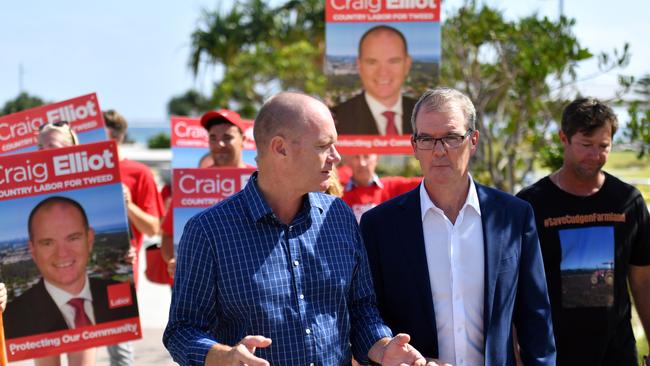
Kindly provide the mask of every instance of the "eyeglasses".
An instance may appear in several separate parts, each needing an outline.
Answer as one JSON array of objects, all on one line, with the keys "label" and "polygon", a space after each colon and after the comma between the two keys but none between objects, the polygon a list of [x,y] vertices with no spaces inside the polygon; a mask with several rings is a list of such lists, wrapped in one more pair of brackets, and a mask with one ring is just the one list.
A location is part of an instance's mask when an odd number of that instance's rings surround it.
[{"label": "eyeglasses", "polygon": [[51,125],[57,127],[69,126],[69,122],[64,120],[60,121],[58,121],[46,123],[39,126],[39,131],[42,131],[45,127],[46,126]]},{"label": "eyeglasses", "polygon": [[454,149],[459,148],[462,144],[465,138],[471,135],[474,130],[469,128],[464,135],[448,135],[440,138],[436,138],[428,136],[415,136],[414,139],[417,149],[424,150],[433,150],[439,140],[441,142],[443,147],[447,149],[448,148]]}]

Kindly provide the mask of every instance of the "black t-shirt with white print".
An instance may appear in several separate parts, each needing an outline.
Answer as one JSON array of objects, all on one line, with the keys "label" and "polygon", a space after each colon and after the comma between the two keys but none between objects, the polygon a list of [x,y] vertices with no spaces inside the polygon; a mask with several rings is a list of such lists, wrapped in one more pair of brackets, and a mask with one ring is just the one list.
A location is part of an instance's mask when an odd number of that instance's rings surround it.
[{"label": "black t-shirt with white print", "polygon": [[547,176],[516,195],[533,205],[542,252],[551,305],[559,365],[598,364],[636,365],[636,351],[630,321],[631,311],[627,283],[629,264],[640,266],[650,265],[650,219],[645,202],[637,189],[606,173],[603,185],[599,191],[587,197],[575,196],[560,189]]}]

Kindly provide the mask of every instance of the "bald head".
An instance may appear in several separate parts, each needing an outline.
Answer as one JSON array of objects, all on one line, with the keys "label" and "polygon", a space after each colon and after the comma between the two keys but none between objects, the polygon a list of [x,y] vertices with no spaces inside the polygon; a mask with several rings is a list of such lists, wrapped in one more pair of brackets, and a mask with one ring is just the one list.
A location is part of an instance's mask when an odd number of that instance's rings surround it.
[{"label": "bald head", "polygon": [[277,136],[281,136],[287,139],[291,139],[298,138],[313,119],[310,117],[315,113],[325,113],[330,114],[329,109],[320,101],[310,96],[303,94],[287,92],[281,92],[268,100],[261,108],[255,120],[253,132],[255,141],[258,148],[258,155],[263,155],[273,137]]}]

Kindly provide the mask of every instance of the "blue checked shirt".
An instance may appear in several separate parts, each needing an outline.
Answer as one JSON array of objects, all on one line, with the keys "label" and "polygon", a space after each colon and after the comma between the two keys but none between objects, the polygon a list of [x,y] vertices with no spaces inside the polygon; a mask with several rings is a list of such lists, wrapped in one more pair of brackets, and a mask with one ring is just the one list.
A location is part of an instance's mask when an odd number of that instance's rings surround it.
[{"label": "blue checked shirt", "polygon": [[233,346],[247,335],[262,335],[273,339],[270,347],[257,349],[255,355],[267,360],[273,365],[350,365],[351,353],[363,363],[371,346],[382,337],[391,337],[391,331],[382,321],[377,310],[369,267],[353,213],[341,200],[319,193],[309,193],[301,210],[289,226],[277,220],[258,188],[255,173],[243,190],[191,219],[187,224],[180,242],[170,315],[163,341],[177,363],[184,365],[203,365],[208,351],[216,342]]}]

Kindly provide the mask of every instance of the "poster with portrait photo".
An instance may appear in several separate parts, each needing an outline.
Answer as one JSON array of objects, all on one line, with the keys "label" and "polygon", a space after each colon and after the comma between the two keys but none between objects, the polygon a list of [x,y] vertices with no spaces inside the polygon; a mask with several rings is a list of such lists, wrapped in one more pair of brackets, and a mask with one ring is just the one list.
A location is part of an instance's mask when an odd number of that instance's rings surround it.
[{"label": "poster with portrait photo", "polygon": [[[205,168],[210,167],[213,163],[211,156],[208,131],[200,125],[200,118],[177,116],[172,116],[170,120],[171,130],[172,169],[183,168]],[[256,148],[254,143],[253,134],[253,121],[248,120],[244,120],[250,127],[243,131],[246,138],[242,154],[243,161],[248,164],[255,165]]]},{"label": "poster with portrait photo", "polygon": [[63,148],[12,155],[0,156],[0,210],[6,213],[0,223],[0,275],[8,290],[8,304],[3,316],[8,360],[13,361],[48,356],[142,338],[131,265],[127,257],[130,245],[129,230],[120,175],[116,144],[112,140]]},{"label": "poster with portrait photo", "polygon": [[30,109],[0,117],[0,155],[17,154],[37,150],[38,145],[37,136],[43,125],[50,123],[68,123],[70,127],[76,134],[81,144],[107,140],[104,121],[97,97],[95,93],[92,93],[67,100]]},{"label": "poster with portrait photo", "polygon": [[238,192],[245,186],[255,170],[254,168],[207,168],[203,169],[174,169],[172,178],[173,182],[172,211],[172,219],[174,249],[175,253],[186,223],[190,218],[211,206],[220,202]]},{"label": "poster with portrait photo", "polygon": [[438,79],[441,47],[440,0],[381,0],[366,2],[326,0],[326,42],[325,73],[329,82],[325,99],[330,106],[336,121],[339,140],[337,146],[343,154],[364,153],[402,154],[411,152],[410,139],[412,132],[410,117],[417,98],[427,89],[436,85]]}]

